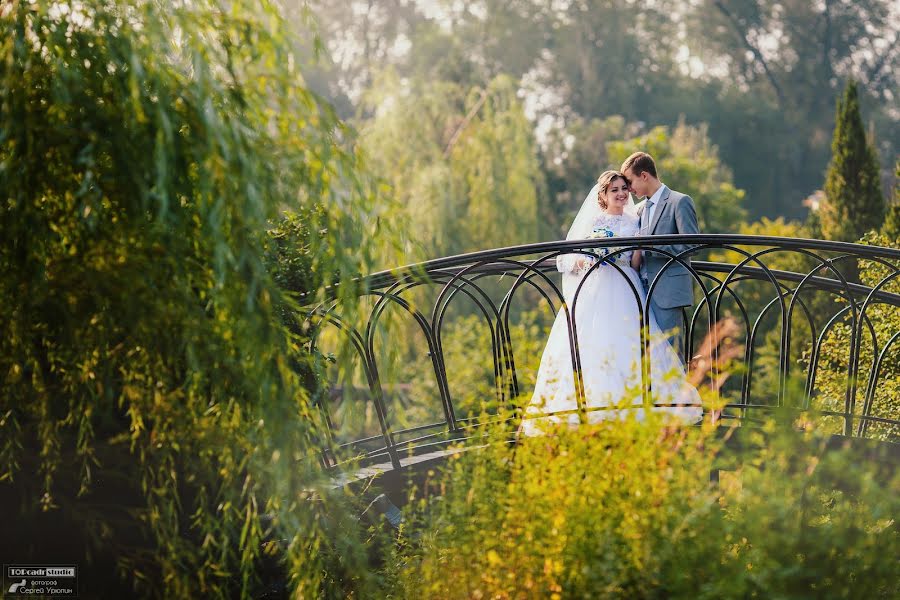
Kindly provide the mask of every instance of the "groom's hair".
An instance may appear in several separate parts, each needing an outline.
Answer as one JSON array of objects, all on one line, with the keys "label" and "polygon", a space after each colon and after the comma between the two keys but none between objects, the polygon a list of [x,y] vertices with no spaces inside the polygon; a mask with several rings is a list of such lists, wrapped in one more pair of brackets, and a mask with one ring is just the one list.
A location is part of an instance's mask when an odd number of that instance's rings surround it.
[{"label": "groom's hair", "polygon": [[622,173],[630,169],[633,174],[637,176],[643,172],[647,172],[655,178],[658,178],[655,162],[649,154],[640,151],[634,153],[627,158],[621,167]]}]

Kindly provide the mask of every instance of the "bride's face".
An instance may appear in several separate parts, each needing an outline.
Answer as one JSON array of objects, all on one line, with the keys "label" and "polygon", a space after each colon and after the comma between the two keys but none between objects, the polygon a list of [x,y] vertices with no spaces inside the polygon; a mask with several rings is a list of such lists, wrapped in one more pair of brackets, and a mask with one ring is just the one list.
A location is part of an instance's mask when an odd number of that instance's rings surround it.
[{"label": "bride's face", "polygon": [[621,178],[616,178],[610,184],[606,194],[606,200],[608,207],[607,211],[616,214],[621,213],[624,209],[629,197],[629,188],[625,180]]}]

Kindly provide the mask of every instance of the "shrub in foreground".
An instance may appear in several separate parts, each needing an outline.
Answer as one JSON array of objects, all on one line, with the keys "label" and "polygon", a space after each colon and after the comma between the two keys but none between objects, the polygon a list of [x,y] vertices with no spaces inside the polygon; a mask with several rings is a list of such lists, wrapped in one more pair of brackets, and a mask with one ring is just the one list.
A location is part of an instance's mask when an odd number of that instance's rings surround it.
[{"label": "shrub in foreground", "polygon": [[478,598],[579,597],[884,597],[892,593],[900,542],[896,520],[900,479],[884,474],[850,447],[829,448],[829,436],[812,431],[802,432],[774,421],[755,431],[743,430],[739,453],[715,427],[675,427],[657,420],[642,424],[632,420],[548,431],[547,435],[522,440],[514,447],[499,443],[461,453],[418,494],[415,513],[401,538],[389,576],[397,594],[404,597]]}]

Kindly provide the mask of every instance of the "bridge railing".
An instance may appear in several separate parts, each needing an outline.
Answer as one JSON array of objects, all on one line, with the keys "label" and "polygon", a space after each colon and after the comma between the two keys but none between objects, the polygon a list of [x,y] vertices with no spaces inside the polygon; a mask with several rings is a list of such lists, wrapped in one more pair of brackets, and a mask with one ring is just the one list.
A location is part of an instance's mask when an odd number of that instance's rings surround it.
[{"label": "bridge railing", "polygon": [[[694,304],[684,311],[683,354],[689,358],[689,377],[706,392],[705,418],[749,423],[779,407],[823,418],[839,435],[897,441],[900,435],[900,250],[865,245],[789,238],[729,235],[692,235],[555,242],[503,248],[438,259],[372,275],[361,281],[363,291],[350,323],[335,300],[305,307],[305,321],[314,346],[327,355],[324,346],[344,341],[357,359],[341,386],[316,398],[327,430],[322,453],[323,464],[330,468],[345,460],[400,466],[405,461],[474,434],[486,418],[507,419],[514,430],[530,395],[521,345],[514,340],[515,317],[536,310],[548,322],[562,309],[571,332],[579,290],[565,297],[556,265],[558,256],[592,257],[592,269],[615,269],[633,289],[642,324],[647,322],[655,281],[644,299],[615,258],[633,250],[652,251],[668,259],[664,269],[685,268],[694,282]],[[480,330],[484,348],[471,348],[471,360],[487,362],[492,396],[475,412],[458,395],[447,353],[447,335],[457,322]],[[396,368],[411,357],[396,356],[414,337],[419,370]],[[646,402],[652,402],[648,364],[640,376]],[[640,327],[642,361],[648,362],[647,330]],[[573,336],[573,371],[580,369],[578,338]],[[691,248],[676,255],[666,249],[675,243]],[[582,408],[584,390],[576,385],[579,404]]]}]

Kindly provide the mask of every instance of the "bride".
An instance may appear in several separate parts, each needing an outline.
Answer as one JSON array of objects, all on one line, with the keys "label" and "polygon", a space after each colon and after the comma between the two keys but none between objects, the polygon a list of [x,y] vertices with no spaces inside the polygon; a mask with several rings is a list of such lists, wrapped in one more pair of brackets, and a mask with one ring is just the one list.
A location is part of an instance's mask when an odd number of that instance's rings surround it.
[{"label": "bride", "polygon": [[[563,295],[574,324],[577,337],[588,422],[624,417],[631,410],[638,419],[643,419],[641,373],[640,303],[644,303],[646,295],[637,272],[641,259],[640,250],[623,252],[615,256],[615,266],[607,262],[590,270],[598,259],[577,253],[557,257],[557,269],[563,272]],[[576,392],[569,322],[565,310],[561,309],[557,315],[542,356],[535,389],[523,420],[522,431],[527,435],[537,435],[545,422],[578,424],[580,420]],[[601,236],[624,237],[638,235],[639,221],[629,194],[629,182],[619,171],[605,171],[585,201],[566,238],[570,240]],[[675,351],[666,341],[652,313],[648,312],[649,317],[651,389],[655,412],[669,413],[687,422],[697,422],[702,416],[699,394],[686,380],[684,369]]]}]

